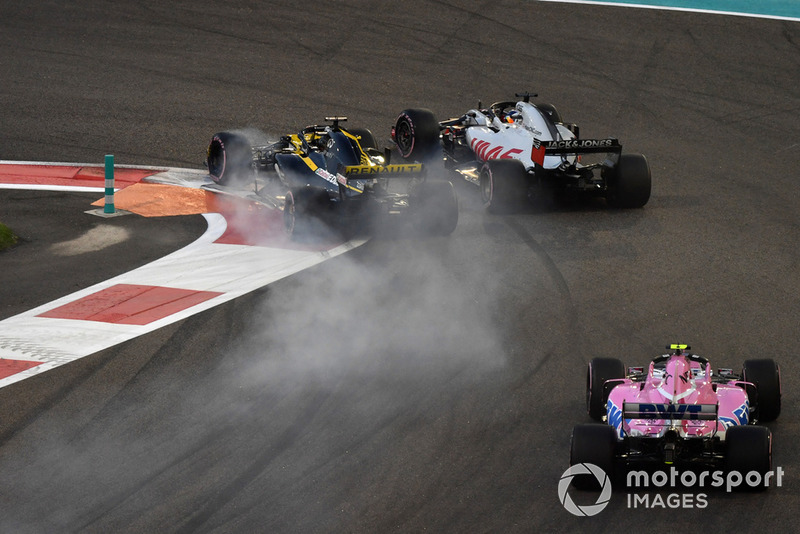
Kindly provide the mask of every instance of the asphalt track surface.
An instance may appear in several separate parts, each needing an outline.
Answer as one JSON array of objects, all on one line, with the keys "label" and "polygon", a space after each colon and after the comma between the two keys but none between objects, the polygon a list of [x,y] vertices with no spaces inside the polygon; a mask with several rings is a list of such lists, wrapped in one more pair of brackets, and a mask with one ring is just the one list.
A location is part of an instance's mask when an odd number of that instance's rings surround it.
[{"label": "asphalt track surface", "polygon": [[[536,91],[587,137],[618,136],[626,152],[646,153],[654,175],[653,198],[643,210],[611,211],[600,203],[503,217],[484,214],[470,189],[462,187],[460,225],[450,238],[378,240],[264,289],[130,342],[0,390],[0,530],[7,532],[242,532],[593,532],[638,530],[791,531],[798,524],[797,375],[800,204],[796,186],[800,131],[800,23],[725,16],[530,2],[320,3],[309,13],[292,4],[116,3],[89,1],[76,5],[3,3],[0,24],[1,160],[99,162],[112,152],[118,163],[199,167],[210,133],[232,127],[258,127],[271,134],[291,132],[331,114],[347,115],[353,125],[369,127],[384,140],[399,110],[424,105],[443,118],[523,90]],[[773,356],[783,367],[784,410],[774,432],[774,464],[784,468],[783,486],[757,495],[710,491],[706,509],[627,509],[625,490],[618,490],[598,517],[574,518],[559,505],[556,484],[566,468],[571,427],[585,421],[583,368],[593,355],[620,356],[627,364],[643,364],[674,341],[688,342],[717,367],[738,367],[747,356]],[[3,267],[15,253],[50,266],[49,276],[65,286],[91,284],[120,272],[118,262],[84,262],[82,272],[32,239],[0,257]],[[132,232],[125,259],[135,266],[202,231],[196,218],[184,222],[153,220],[159,231]],[[50,226],[72,199],[64,195],[26,194],[29,210]],[[31,307],[52,297],[48,284],[34,284],[3,274],[2,303],[23,283]],[[94,220],[40,236],[40,240],[70,241]],[[4,192],[0,220],[13,227],[19,221]],[[115,222],[125,227],[144,224],[132,217]],[[174,231],[174,242],[156,237]]]}]

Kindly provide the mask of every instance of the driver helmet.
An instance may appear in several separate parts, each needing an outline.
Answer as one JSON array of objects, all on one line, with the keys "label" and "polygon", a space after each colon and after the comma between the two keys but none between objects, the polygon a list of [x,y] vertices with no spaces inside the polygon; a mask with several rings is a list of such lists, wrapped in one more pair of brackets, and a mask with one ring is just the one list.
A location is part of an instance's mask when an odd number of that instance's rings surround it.
[{"label": "driver helmet", "polygon": [[505,121],[509,123],[513,123],[518,121],[522,119],[522,116],[520,112],[515,109],[511,109],[506,115],[505,117]]}]

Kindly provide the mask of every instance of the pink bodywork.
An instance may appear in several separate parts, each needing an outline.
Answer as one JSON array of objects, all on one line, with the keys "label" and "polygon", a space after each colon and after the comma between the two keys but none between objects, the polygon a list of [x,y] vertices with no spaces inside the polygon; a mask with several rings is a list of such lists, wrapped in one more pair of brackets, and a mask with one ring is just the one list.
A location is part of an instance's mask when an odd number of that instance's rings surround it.
[{"label": "pink bodywork", "polygon": [[[724,441],[726,429],[732,426],[747,424],[749,419],[749,405],[745,389],[732,384],[711,383],[712,370],[708,362],[703,369],[699,361],[694,361],[681,354],[672,354],[663,368],[656,368],[652,361],[644,381],[634,381],[630,379],[614,380],[617,384],[611,391],[607,403],[608,423],[615,427],[619,439],[626,437],[661,437],[670,429],[675,430],[683,438],[706,438],[716,436]],[[626,407],[625,414],[629,414],[632,406],[637,406],[643,409],[655,409],[687,414],[692,411],[695,415],[670,419],[641,418],[623,418],[623,408]]]}]

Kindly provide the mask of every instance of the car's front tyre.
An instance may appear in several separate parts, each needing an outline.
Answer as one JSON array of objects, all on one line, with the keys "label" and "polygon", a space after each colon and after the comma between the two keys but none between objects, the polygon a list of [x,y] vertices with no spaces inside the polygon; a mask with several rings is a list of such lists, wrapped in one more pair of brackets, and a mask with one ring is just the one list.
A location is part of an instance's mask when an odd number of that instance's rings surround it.
[{"label": "car's front tyre", "polygon": [[591,359],[587,369],[586,392],[586,399],[587,411],[590,417],[597,421],[601,421],[603,417],[606,413],[607,393],[604,386],[607,380],[625,378],[625,368],[623,363],[619,359],[613,358],[598,358]]},{"label": "car's front tyre", "polygon": [[756,409],[755,414],[758,420],[766,422],[775,420],[781,413],[781,389],[780,368],[773,359],[753,359],[744,361],[742,373],[743,380],[755,384],[756,388],[755,392],[748,391],[750,405]]}]

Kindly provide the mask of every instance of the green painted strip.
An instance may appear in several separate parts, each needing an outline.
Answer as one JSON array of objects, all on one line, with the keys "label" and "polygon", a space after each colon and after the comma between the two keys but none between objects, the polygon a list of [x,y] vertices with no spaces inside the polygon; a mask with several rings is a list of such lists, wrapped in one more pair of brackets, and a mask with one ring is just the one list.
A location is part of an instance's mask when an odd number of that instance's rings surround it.
[{"label": "green painted strip", "polygon": [[115,209],[113,197],[114,193],[114,155],[105,155],[105,198],[104,213],[115,214]]},{"label": "green painted strip", "polygon": [[603,4],[623,4],[633,6],[661,7],[667,9],[691,10],[770,17],[795,19],[800,20],[800,0],[759,0],[755,1],[733,0],[611,0],[584,1],[578,0],[544,0],[548,1],[564,1],[578,3]]}]

